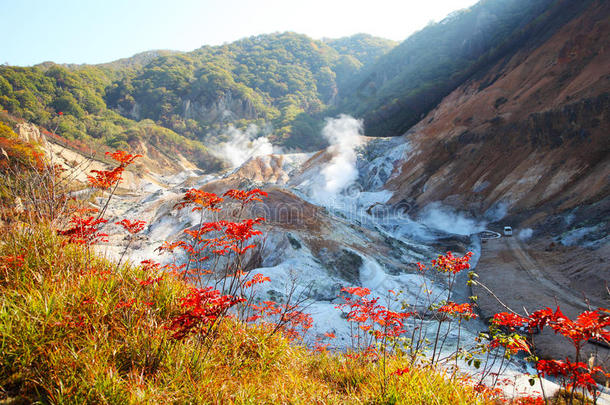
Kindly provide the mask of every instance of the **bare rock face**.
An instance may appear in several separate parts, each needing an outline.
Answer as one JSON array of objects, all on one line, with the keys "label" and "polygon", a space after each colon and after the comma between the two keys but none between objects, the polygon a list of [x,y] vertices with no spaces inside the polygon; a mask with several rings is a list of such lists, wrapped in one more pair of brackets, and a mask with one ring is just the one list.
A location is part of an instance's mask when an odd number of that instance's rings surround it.
[{"label": "bare rock face", "polygon": [[607,138],[610,128],[610,76],[607,71],[610,64],[610,5],[597,1],[542,42],[539,38],[533,38],[511,57],[480,73],[451,93],[405,136],[412,146],[385,187],[395,192],[393,202],[405,199],[422,206],[434,201],[469,209],[474,212],[483,212],[500,203],[505,203],[511,213],[526,212],[528,217],[539,214],[538,222],[544,217],[603,200],[609,194],[610,143]]},{"label": "bare rock face", "polygon": [[201,102],[201,100],[185,100],[183,104],[183,117],[214,123],[215,122],[231,122],[238,119],[256,119],[257,113],[254,107],[250,101],[238,97],[234,97],[231,91],[228,91],[211,103],[206,104]]},{"label": "bare rock face", "polygon": [[44,148],[46,149],[47,141],[44,135],[40,133],[39,128],[35,125],[31,123],[19,123],[16,127],[16,132],[23,141],[32,143],[36,143],[40,144]]}]

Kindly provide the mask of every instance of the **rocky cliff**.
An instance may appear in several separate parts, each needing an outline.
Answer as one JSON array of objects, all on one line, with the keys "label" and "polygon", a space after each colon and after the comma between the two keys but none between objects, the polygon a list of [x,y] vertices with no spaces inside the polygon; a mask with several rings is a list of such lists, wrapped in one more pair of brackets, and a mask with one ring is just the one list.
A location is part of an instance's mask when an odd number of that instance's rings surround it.
[{"label": "rocky cliff", "polygon": [[[610,76],[608,70],[610,63],[610,4],[596,0],[587,10],[559,29],[550,37],[537,46],[540,38],[534,37],[513,56],[500,61],[487,71],[456,89],[414,127],[408,131],[407,140],[412,146],[386,186],[395,192],[393,201],[406,200],[419,207],[436,200],[480,213],[501,206],[517,221],[541,227],[556,215],[576,209],[598,209],[597,218],[607,216],[610,166]],[[558,232],[566,228],[558,225],[554,231]]]}]

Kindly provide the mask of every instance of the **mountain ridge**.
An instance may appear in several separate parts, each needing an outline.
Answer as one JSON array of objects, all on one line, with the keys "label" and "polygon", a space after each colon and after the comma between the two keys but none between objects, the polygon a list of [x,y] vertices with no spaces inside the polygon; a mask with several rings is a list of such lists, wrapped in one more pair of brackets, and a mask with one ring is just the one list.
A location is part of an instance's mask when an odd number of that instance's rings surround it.
[{"label": "mountain ridge", "polygon": [[[118,114],[124,119],[136,121],[147,119],[186,138],[205,143],[221,141],[228,127],[233,126],[242,130],[253,124],[276,145],[314,151],[327,145],[319,133],[326,117],[347,113],[364,119],[366,134],[374,136],[396,136],[404,133],[451,91],[473,75],[513,52],[525,41],[520,39],[531,24],[543,25],[554,17],[548,15],[550,10],[570,6],[583,9],[588,2],[538,0],[485,0],[469,8],[455,12],[440,22],[429,25],[400,43],[364,34],[341,38],[316,40],[293,32],[267,34],[248,37],[220,46],[203,46],[190,52],[148,51],[108,63],[95,65],[55,65],[47,62],[31,69],[4,67],[0,73],[6,83],[0,83],[0,105],[12,113],[48,127],[51,113],[60,111],[81,120],[86,114],[101,122],[101,128],[64,122],[57,130],[68,138],[102,137],[108,146],[127,145],[131,139],[125,121],[114,128],[120,119],[107,115]],[[51,79],[40,78],[36,70]]]},{"label": "mountain ridge", "polygon": [[[3,66],[0,70],[0,106],[10,113],[47,127],[53,127],[52,115],[62,110],[65,118],[58,130],[61,135],[73,139],[102,138],[109,147],[126,146],[130,140],[129,129],[134,124],[125,120],[153,119],[156,125],[198,142],[219,136],[230,125],[244,129],[252,123],[262,128],[273,123],[273,138],[278,144],[288,143],[290,147],[317,148],[325,145],[318,133],[322,120],[311,116],[320,113],[337,93],[336,77],[350,74],[394,45],[392,41],[361,34],[348,38],[320,41],[296,33],[282,33],[249,37],[233,43],[214,47],[204,46],[188,53],[177,53],[170,51],[151,51],[138,54],[133,57],[99,65],[60,65],[46,63],[30,68]],[[335,43],[342,51],[337,51],[327,43]],[[89,121],[99,121],[97,126]]]}]

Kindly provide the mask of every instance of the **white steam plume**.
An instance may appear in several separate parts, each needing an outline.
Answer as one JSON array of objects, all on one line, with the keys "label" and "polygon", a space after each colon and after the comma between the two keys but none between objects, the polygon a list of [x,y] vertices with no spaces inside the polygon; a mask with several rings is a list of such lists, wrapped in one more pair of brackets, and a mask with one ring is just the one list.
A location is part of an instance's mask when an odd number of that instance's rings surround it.
[{"label": "white steam plume", "polygon": [[508,214],[509,202],[503,201],[496,204],[489,209],[485,213],[485,218],[492,222],[498,221],[504,218]]},{"label": "white steam plume", "polygon": [[330,145],[328,149],[333,156],[329,163],[321,170],[323,181],[315,185],[312,190],[314,198],[321,201],[326,200],[346,189],[349,186],[358,178],[358,172],[356,165],[357,155],[355,149],[361,142],[361,137],[363,129],[362,121],[347,115],[342,114],[337,118],[327,118],[325,126],[322,131],[322,135],[327,139]]},{"label": "white steam plume", "polygon": [[433,202],[425,207],[420,215],[420,222],[432,229],[440,230],[444,232],[462,235],[470,235],[481,231],[485,229],[486,222],[479,222],[474,219],[467,217],[451,208],[444,206],[437,202]]},{"label": "white steam plume", "polygon": [[229,161],[233,168],[239,167],[250,158],[274,153],[274,147],[266,136],[257,137],[260,129],[255,125],[250,125],[244,132],[231,126],[227,129],[225,135],[229,137],[229,141],[220,144],[212,148],[221,158]]},{"label": "white steam plume", "polygon": [[521,229],[518,234],[518,238],[524,241],[525,241],[531,238],[533,234],[533,230],[530,228],[523,228],[525,229]]}]

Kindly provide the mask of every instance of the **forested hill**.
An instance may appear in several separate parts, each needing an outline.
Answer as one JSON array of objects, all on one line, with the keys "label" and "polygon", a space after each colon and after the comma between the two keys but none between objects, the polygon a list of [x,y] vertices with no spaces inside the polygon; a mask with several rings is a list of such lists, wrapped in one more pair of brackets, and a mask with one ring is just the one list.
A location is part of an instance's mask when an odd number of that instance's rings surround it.
[{"label": "forested hill", "polygon": [[276,143],[306,149],[323,145],[315,136],[319,131],[320,115],[333,103],[347,79],[395,46],[395,42],[362,34],[343,39],[319,41],[293,32],[252,37],[221,46],[205,46],[192,52],[150,51],[125,59],[101,65],[57,65],[49,62],[30,68],[0,66],[0,107],[11,114],[47,127],[54,127],[54,120],[59,110],[64,114],[57,131],[68,139],[98,138],[111,147],[124,147],[140,138],[150,139],[150,130],[165,138],[205,141],[221,135],[226,126],[245,127],[253,123],[271,132],[271,137]]},{"label": "forested hill", "polygon": [[392,47],[393,42],[362,35],[329,42],[315,41],[303,35],[285,33],[252,37],[218,47],[203,47],[191,53],[160,58],[153,61],[136,74],[115,83],[107,90],[106,99],[109,106],[134,119],[150,118],[178,132],[192,137],[202,133],[217,133],[226,123],[236,123],[239,127],[251,121],[263,126],[269,122],[273,125],[273,137],[276,142],[293,146],[308,147],[313,145],[303,144],[313,122],[307,117],[321,113],[328,105],[332,105],[339,91],[339,84]]},{"label": "forested hill", "polygon": [[400,44],[363,34],[346,38],[317,40],[295,33],[283,33],[255,36],[220,46],[205,46],[191,52],[151,51],[110,63],[98,65],[58,65],[47,63],[29,68],[0,66],[0,107],[13,115],[53,129],[58,111],[64,112],[57,131],[66,138],[96,139],[114,148],[132,145],[140,140],[167,144],[178,143],[193,156],[203,145],[221,140],[229,125],[244,129],[253,123],[276,144],[311,151],[325,145],[319,133],[325,117],[344,112],[364,119],[366,134],[373,136],[393,136],[403,134],[452,91],[472,77],[483,75],[492,65],[509,58],[533,38],[543,40],[585,8],[590,0],[483,0],[470,8],[454,13],[438,23],[429,25]]}]

